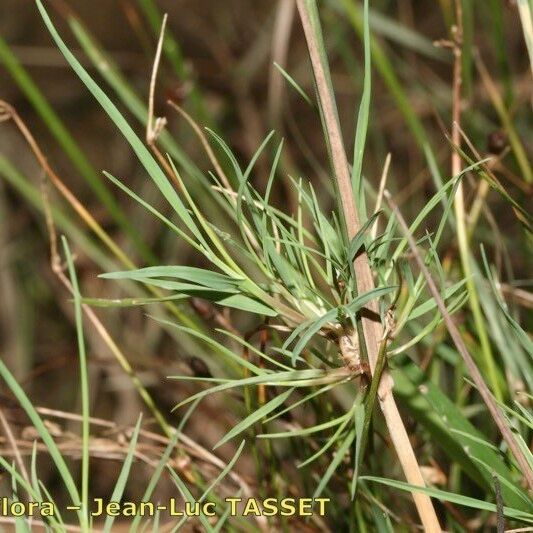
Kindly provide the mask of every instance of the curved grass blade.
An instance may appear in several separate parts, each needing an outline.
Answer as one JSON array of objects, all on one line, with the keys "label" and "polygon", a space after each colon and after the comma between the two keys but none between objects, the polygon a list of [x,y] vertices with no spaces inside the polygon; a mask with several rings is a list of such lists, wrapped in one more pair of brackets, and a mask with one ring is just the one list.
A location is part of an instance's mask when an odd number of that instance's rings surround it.
[{"label": "curved grass blade", "polygon": [[136,134],[117,108],[81,65],[62,40],[43,6],[41,0],[35,0],[44,22],[56,44],[74,71],[103,108],[133,149],[139,160],[162,194],[188,229],[203,246],[209,248],[194,221],[176,192],[155,160],[146,147]]},{"label": "curved grass blade", "polygon": [[346,453],[352,444],[356,436],[356,430],[354,429],[350,430],[340,445],[332,461],[325,472],[312,496],[314,498],[318,498],[324,489],[338,467],[343,459]]},{"label": "curved grass blade", "polygon": [[[158,463],[150,479],[147,487],[142,497],[142,501],[150,501],[164,470],[175,448],[179,438],[180,433],[178,431],[174,431],[163,454],[162,454]],[[137,514],[133,520],[130,527],[130,532],[135,533],[142,518],[142,515]]]},{"label": "curved grass blade", "polygon": [[[60,475],[74,506],[81,506],[81,501],[79,493],[73,478],[65,461],[58,447],[46,426],[35,409],[32,403],[2,360],[0,360],[0,374],[25,411],[46,447]],[[84,517],[82,512],[78,510],[78,515],[82,524],[84,521]],[[0,461],[4,460],[0,455]]]},{"label": "curved grass blade", "polygon": [[286,432],[270,433],[261,434],[257,435],[258,438],[265,439],[274,439],[290,437],[299,437],[311,434],[325,430],[343,423],[350,414],[348,413],[327,422],[313,426],[304,428],[297,430],[292,429],[292,430]]},{"label": "curved grass blade", "polygon": [[215,449],[227,442],[247,429],[252,425],[259,421],[284,403],[293,392],[295,388],[291,388],[280,394],[253,412],[238,424],[221,439],[218,442],[212,449]]},{"label": "curved grass blade", "polygon": [[[167,466],[171,476],[178,488],[184,499],[193,505],[196,501],[194,497],[188,488],[175,471],[171,467]],[[206,532],[211,533],[213,532],[213,527],[212,527],[204,513],[200,510],[200,513],[198,517],[204,528]]]}]

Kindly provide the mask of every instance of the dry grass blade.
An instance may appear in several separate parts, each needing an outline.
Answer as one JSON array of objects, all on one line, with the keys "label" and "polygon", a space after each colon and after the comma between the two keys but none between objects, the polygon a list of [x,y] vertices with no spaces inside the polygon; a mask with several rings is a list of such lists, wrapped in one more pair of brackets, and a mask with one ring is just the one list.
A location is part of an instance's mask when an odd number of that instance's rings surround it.
[{"label": "dry grass blade", "polygon": [[[171,436],[171,430],[164,416],[157,407],[148,391],[137,375],[127,359],[97,316],[94,311],[89,305],[82,303],[81,308],[102,339],[116,359],[122,368],[130,378],[144,402],[151,411],[161,428],[167,436]],[[43,179],[41,186],[41,190],[46,224],[49,237],[51,269],[69,293],[73,294],[73,288],[71,283],[65,274],[58,250],[57,242],[58,244],[57,234],[51,210],[46,183]]]},{"label": "dry grass blade", "polygon": [[[187,452],[190,456],[205,462],[221,470],[227,467],[227,463],[215,455],[182,432],[180,432],[178,438],[181,445]],[[121,426],[114,422],[105,419],[90,417],[89,421],[92,425],[109,430],[109,433],[121,433],[127,435],[131,435],[134,429],[132,426],[125,427]],[[36,407],[39,414],[50,417],[66,420],[81,421],[81,416],[77,414],[44,407]],[[171,439],[167,436],[144,429],[140,429],[139,435],[150,441],[160,445],[167,446]],[[245,495],[252,496],[252,490],[246,481],[236,471],[230,471],[228,475],[241,489]],[[187,456],[179,457],[183,464],[188,464],[189,460]]]},{"label": "dry grass blade", "polygon": [[0,409],[0,424],[11,447],[18,466],[23,477],[28,484],[31,485],[30,479],[19,449],[14,435],[12,431],[9,423],[2,409]]},{"label": "dry grass blade", "polygon": [[[320,47],[311,16],[311,7],[317,10],[312,0],[298,0],[297,4],[308,47],[329,144],[333,168],[338,186],[347,232],[350,239],[356,234],[360,227],[360,222],[355,204],[348,162],[343,142],[328,71],[321,56]],[[385,369],[382,376],[378,391],[381,408],[394,446],[407,480],[413,485],[426,486],[424,481],[407,433],[392,394],[392,378]],[[381,323],[365,314],[361,318],[370,368],[373,374],[378,360],[380,342],[383,335]],[[424,527],[426,531],[441,531],[440,525],[430,499],[426,495],[414,493],[413,498]],[[363,253],[358,255],[353,262],[359,295],[370,291],[375,287],[367,255]],[[377,302],[373,301],[367,305],[372,315],[379,316]]]},{"label": "dry grass blade", "polygon": [[180,190],[181,186],[179,181],[175,175],[166,157],[162,154],[157,145],[157,141],[166,126],[167,122],[166,117],[155,117],[155,93],[165,34],[167,15],[165,14],[162,21],[160,32],[150,78],[148,102],[148,116],[146,126],[145,138],[147,144],[154,154],[167,175],[175,186],[177,190]]},{"label": "dry grass blade", "polygon": [[200,127],[190,115],[180,106],[170,99],[166,102],[184,118],[193,130],[199,139],[221,182],[227,190],[233,192],[231,185],[227,176],[221,166],[203,132]]},{"label": "dry grass blade", "polygon": [[408,241],[409,246],[418,265],[427,283],[428,288],[434,299],[457,349],[463,359],[471,377],[503,437],[518,463],[529,488],[533,491],[533,473],[525,456],[516,441],[509,426],[497,405],[477,366],[467,348],[458,329],[448,311],[437,287],[417,247],[414,239],[410,233],[408,227],[397,206],[391,197],[389,192],[385,190],[385,196],[390,206],[397,218],[403,233]]},{"label": "dry grass blade", "polygon": [[159,67],[167,19],[166,13],[163,18],[160,36],[158,42],[151,76],[149,93],[148,108],[148,118],[146,128],[146,141],[149,146],[153,145],[166,124],[166,119],[154,116],[154,108],[155,90],[157,78],[157,74]]},{"label": "dry grass blade", "polygon": [[0,100],[0,120],[6,121],[11,119],[22,135],[35,156],[38,162],[54,186],[88,226],[102,241],[113,254],[118,259],[125,265],[129,267],[134,266],[121,249],[114,242],[91,214],[66,185],[51,167],[42,151],[30,130],[12,106],[4,101]]}]

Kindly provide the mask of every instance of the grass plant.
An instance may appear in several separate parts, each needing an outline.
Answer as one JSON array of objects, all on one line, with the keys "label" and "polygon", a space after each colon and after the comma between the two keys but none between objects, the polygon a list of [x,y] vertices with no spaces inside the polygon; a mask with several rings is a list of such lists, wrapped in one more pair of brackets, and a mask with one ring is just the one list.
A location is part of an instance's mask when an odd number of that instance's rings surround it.
[{"label": "grass plant", "polygon": [[[526,203],[531,191],[531,126],[519,114],[532,112],[515,93],[516,69],[502,47],[506,32],[499,3],[440,2],[441,17],[448,34],[435,44],[418,26],[395,18],[389,4],[336,0],[295,0],[295,10],[273,9],[276,57],[271,72],[286,91],[271,81],[269,87],[291,107],[305,109],[318,131],[325,159],[309,150],[295,156],[294,146],[305,146],[307,136],[276,107],[276,130],[266,132],[250,154],[225,140],[224,120],[210,113],[210,95],[195,78],[166,16],[153,0],[132,1],[126,10],[145,43],[155,42],[151,84],[140,92],[91,31],[91,24],[63,2],[35,1],[35,13],[100,114],[111,120],[143,176],[135,181],[108,168],[98,172],[6,40],[0,37],[0,60],[90,194],[108,215],[106,226],[47,158],[33,128],[9,102],[0,102],[2,128],[12,127],[39,165],[44,178],[37,184],[0,150],[0,177],[40,222],[50,244],[51,268],[72,308],[79,366],[78,411],[54,411],[57,418],[78,422],[75,453],[66,445],[67,431],[56,430],[51,411],[36,404],[5,361],[0,362],[5,391],[21,408],[34,437],[15,436],[0,401],[1,454],[5,490],[11,500],[58,501],[72,508],[47,519],[0,517],[21,531],[114,530],[123,522],[130,531],[177,530],[193,523],[203,531],[466,531],[525,531],[533,526],[532,386],[533,382],[530,280],[516,280],[513,271],[531,263],[531,216]],[[166,516],[94,519],[90,514],[98,461],[121,462],[107,499],[121,502],[134,491],[147,502],[170,485],[183,502],[216,501],[216,515],[175,518]],[[140,401],[137,422],[125,428],[95,415],[95,338]],[[143,375],[156,366],[157,341],[141,344],[148,356],[141,365],[132,360],[111,317],[140,309],[142,321],[179,351],[178,364],[152,382]],[[252,498],[329,498],[326,516],[233,516],[227,496]],[[396,133],[422,169],[423,181],[398,175],[374,104],[375,90],[386,93],[396,121]],[[163,117],[156,116],[156,98],[168,73],[191,88],[183,103],[171,97]],[[495,71],[488,69],[475,42],[485,18],[495,26],[489,40],[498,51]],[[238,115],[254,121],[245,61],[233,60],[233,75],[242,80]],[[336,90],[339,67],[355,88],[358,105],[347,120]],[[508,143],[498,155],[479,148],[484,128],[495,122]],[[293,18],[303,30],[304,55],[288,65],[285,53]],[[523,49],[532,52],[531,1],[517,2]],[[79,273],[81,257],[92,264],[104,293],[94,293]],[[439,128],[422,116],[416,99],[428,102]],[[135,220],[145,216],[157,237],[151,240]],[[150,470],[142,485],[135,477],[142,464]],[[214,408],[225,430],[217,433],[210,409]],[[54,472],[42,481],[43,455]],[[172,122],[178,120],[187,135],[173,135]],[[170,408],[161,397],[166,388],[174,392]],[[448,71],[448,84],[427,67]],[[465,106],[482,92],[483,106]],[[428,78],[412,76],[421,63]],[[259,41],[253,51],[259,58],[265,48]],[[189,152],[192,138],[202,151]],[[196,420],[208,429],[199,434]],[[109,451],[98,453],[103,440]]]}]

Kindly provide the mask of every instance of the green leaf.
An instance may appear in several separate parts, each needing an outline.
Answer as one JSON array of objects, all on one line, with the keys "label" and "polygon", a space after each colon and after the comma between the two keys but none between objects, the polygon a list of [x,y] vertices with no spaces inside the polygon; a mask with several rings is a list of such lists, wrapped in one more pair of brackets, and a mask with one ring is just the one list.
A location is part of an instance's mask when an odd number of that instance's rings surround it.
[{"label": "green leaf", "polygon": [[291,388],[280,394],[253,412],[238,424],[221,439],[218,442],[212,449],[215,449],[227,442],[247,429],[252,425],[259,421],[284,403],[295,389]]},{"label": "green leaf", "polygon": [[[122,500],[133,461],[139,434],[141,429],[142,413],[139,417],[133,432],[125,459],[120,473],[112,493],[110,501],[118,502]],[[110,532],[115,519],[114,515],[108,515],[105,520],[103,529],[104,533]]]},{"label": "green leaf", "polygon": [[[9,388],[13,393],[30,419],[32,423],[46,447],[61,477],[73,504],[77,506],[81,504],[80,496],[78,490],[67,465],[60,451],[53,438],[28,397],[2,360],[0,360],[0,374],[7,384]],[[80,510],[78,514],[82,522],[84,520]],[[0,455],[0,461],[4,460]]]},{"label": "green leaf", "polygon": [[[197,393],[176,405],[175,409],[193,401],[197,398],[201,398],[205,396],[233,388],[249,385],[257,385],[262,384],[276,386],[287,386],[291,387],[302,386],[309,386],[314,384],[314,380],[326,376],[325,372],[321,370],[304,370],[300,371],[278,372],[264,374],[238,380],[233,380],[214,387],[208,390]],[[179,379],[183,379],[183,376],[169,376],[170,378]]]},{"label": "green leaf", "polygon": [[351,498],[354,499],[356,492],[359,475],[359,468],[361,463],[360,459],[361,445],[361,441],[363,436],[363,432],[365,413],[365,407],[363,403],[357,403],[354,414],[354,421],[356,433],[354,460],[354,471],[351,484]]},{"label": "green leaf", "polygon": [[116,299],[98,298],[82,298],[82,303],[94,307],[103,307],[105,308],[142,306],[170,301],[182,300],[187,298],[188,296],[179,294],[163,297],[146,298],[138,297]]},{"label": "green leaf", "polygon": [[147,315],[151,318],[156,321],[169,327],[177,329],[203,341],[214,348],[239,366],[247,369],[257,375],[263,375],[267,372],[243,358],[237,355],[232,351],[217,341],[213,338],[193,329],[183,326],[171,321],[150,315]]},{"label": "green leaf", "polygon": [[[209,485],[197,501],[202,503],[206,498],[221,481],[232,471],[235,464],[240,456],[245,445],[246,440],[243,440],[231,460],[222,470],[216,478]],[[228,517],[231,509],[228,505],[228,514],[224,513],[218,521],[214,530],[217,531],[221,528],[225,521],[224,516]],[[179,531],[182,524],[184,524],[189,517],[185,516],[176,525],[175,530]]]},{"label": "green leaf", "polygon": [[337,451],[333,460],[332,460],[313,494],[313,498],[318,498],[340,464],[349,448],[352,444],[356,435],[356,429],[351,429],[342,442]]},{"label": "green leaf", "polygon": [[68,269],[72,287],[72,292],[74,296],[74,305],[76,329],[78,347],[80,374],[80,389],[82,409],[82,437],[81,482],[81,494],[82,512],[84,516],[83,523],[87,522],[89,515],[89,468],[90,454],[89,449],[90,429],[89,424],[90,410],[90,401],[89,382],[86,351],[83,328],[83,320],[81,298],[77,277],[71,253],[66,238],[62,235],[62,243],[66,256]]},{"label": "green leaf", "polygon": [[282,75],[303,99],[312,107],[315,107],[311,99],[305,91],[283,67],[276,62],[274,62],[274,65]]},{"label": "green leaf", "polygon": [[[409,315],[409,320],[413,320],[418,318],[423,315],[436,308],[436,303],[433,297],[413,309]],[[466,284],[467,280],[463,279],[458,282],[444,290],[442,296],[444,300],[448,299],[453,295]]]},{"label": "green leaf", "polygon": [[208,246],[185,206],[154,158],[136,134],[117,108],[95,82],[70,51],[59,35],[42,4],[41,0],[35,0],[44,22],[57,45],[74,71],[85,85],[115,124],[133,149],[139,160],[165,198],[195,238],[207,248]]},{"label": "green leaf", "polygon": [[378,211],[371,216],[362,226],[357,233],[350,242],[348,254],[348,261],[353,262],[356,256],[360,250],[364,243],[366,235],[365,234],[368,229],[373,225],[377,218],[382,212]]},{"label": "green leaf", "polygon": [[[495,513],[497,512],[497,506],[491,503],[462,495],[433,488],[416,486],[403,482],[372,476],[361,476],[360,480],[370,481],[386,485],[395,488],[413,493],[421,493],[437,499],[480,510],[489,511]],[[519,520],[529,523],[533,523],[533,514],[524,512],[504,505],[503,512],[507,518]]]},{"label": "green leaf", "polygon": [[205,287],[217,290],[234,289],[245,279],[232,278],[226,275],[201,268],[186,266],[155,266],[134,270],[110,273],[100,275],[100,277],[108,279],[133,279],[140,280],[150,278],[169,277],[192,282]]},{"label": "green leaf", "polygon": [[[185,500],[186,501],[192,504],[194,504],[196,501],[194,497],[188,488],[178,475],[172,468],[168,467],[170,473],[180,492]],[[213,533],[213,528],[204,514],[200,509],[200,513],[198,517],[203,526],[208,533]]]},{"label": "green leaf", "polygon": [[215,301],[220,305],[235,308],[244,311],[266,316],[273,317],[277,316],[278,312],[266,305],[253,298],[241,294],[224,297]]},{"label": "green leaf", "polygon": [[[479,459],[484,463],[489,464],[493,470],[512,483],[514,479],[503,457],[488,446],[478,444],[478,438],[482,441],[486,439],[482,433],[474,427],[457,406],[435,385],[427,380],[420,370],[415,365],[411,364],[399,370],[393,370],[392,374],[395,385],[395,392],[399,399],[430,433],[434,442],[454,461],[459,464],[473,481],[486,489],[492,486],[492,477],[475,463],[473,459]],[[502,494],[506,502],[515,507],[523,509],[523,501],[517,498],[513,492],[509,492],[506,487],[502,485]],[[464,438],[464,434],[470,435],[474,438]]]},{"label": "green leaf", "polygon": [[[150,501],[164,470],[166,467],[171,455],[175,452],[175,450],[181,432],[175,431],[174,432],[170,439],[153,472],[146,489],[142,497],[141,501]],[[133,520],[130,527],[130,532],[135,533],[142,518],[142,514],[137,514]]]},{"label": "green leaf", "polygon": [[[364,71],[363,92],[360,104],[357,122],[354,149],[352,176],[353,187],[355,191],[363,190],[361,180],[361,173],[367,132],[371,93],[371,56],[370,37],[368,7],[368,0],[364,0],[363,26],[364,56]],[[358,207],[358,212],[362,214],[364,211],[360,200]],[[363,198],[364,194],[358,196],[359,200]]]},{"label": "green leaf", "polygon": [[300,429],[291,429],[290,431],[274,433],[267,433],[258,435],[258,438],[267,439],[275,439],[289,437],[299,437],[311,434],[325,430],[343,423],[350,414],[345,414],[340,417],[334,419],[324,423]]}]

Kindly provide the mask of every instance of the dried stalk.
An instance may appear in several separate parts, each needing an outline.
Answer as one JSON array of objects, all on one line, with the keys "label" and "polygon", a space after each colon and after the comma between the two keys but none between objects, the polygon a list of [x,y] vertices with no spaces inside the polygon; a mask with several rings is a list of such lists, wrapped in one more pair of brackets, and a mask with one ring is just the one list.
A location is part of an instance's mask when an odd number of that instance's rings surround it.
[{"label": "dried stalk", "polygon": [[146,141],[149,146],[152,146],[155,142],[166,124],[166,119],[163,117],[155,117],[154,114],[155,87],[156,87],[157,75],[160,63],[167,18],[166,12],[163,18],[155,56],[150,80],[148,106],[148,118],[146,128]]},{"label": "dried stalk", "polygon": [[[147,407],[151,412],[166,435],[170,437],[172,434],[172,430],[169,425],[164,416],[157,407],[151,396],[123,353],[113,339],[105,327],[88,304],[82,303],[81,307],[86,316],[116,359],[119,364],[129,377]],[[51,269],[56,276],[69,293],[73,294],[73,288],[71,282],[65,274],[63,265],[59,254],[57,234],[52,214],[47,188],[47,182],[43,179],[41,183],[41,188],[46,225],[49,237]]]},{"label": "dried stalk", "polygon": [[[223,470],[228,464],[182,432],[180,432],[178,440],[189,455],[207,463],[218,469]],[[89,422],[93,425],[98,427],[105,428],[111,433],[121,432],[125,434],[131,435],[134,429],[133,425],[127,428],[119,426],[114,422],[100,418],[90,417]],[[81,421],[81,416],[77,414],[45,407],[37,407],[36,410],[42,415],[66,420]],[[153,441],[166,447],[169,443],[171,439],[158,433],[140,428],[139,435],[151,441]],[[246,481],[237,473],[232,470],[227,474],[241,489],[246,496],[252,497],[252,490]],[[185,456],[183,459],[188,460]]]},{"label": "dried stalk", "polygon": [[31,486],[31,482],[26,468],[14,435],[12,431],[9,423],[1,408],[0,411],[0,424],[2,428],[7,440],[11,447],[17,464],[22,475],[27,484]]},{"label": "dried stalk", "polygon": [[14,108],[5,101],[0,100],[0,121],[12,120],[22,135],[35,156],[39,164],[46,174],[50,181],[59,192],[87,225],[100,239],[116,258],[123,264],[129,268],[134,268],[133,264],[121,249],[114,242],[81,202],[77,198],[50,166],[46,158],[30,130]]},{"label": "dried stalk", "polygon": [[434,299],[457,349],[463,359],[471,377],[503,437],[516,460],[530,489],[533,490],[533,472],[522,450],[516,441],[510,428],[500,410],[496,402],[466,346],[459,331],[447,309],[439,291],[417,247],[414,239],[410,233],[408,227],[397,206],[391,197],[389,192],[385,190],[385,196],[398,221],[416,261],[427,283],[428,288]]},{"label": "dried stalk", "polygon": [[145,136],[146,142],[156,157],[159,163],[164,170],[166,174],[178,191],[181,191],[181,184],[175,175],[167,158],[162,154],[157,145],[157,141],[166,126],[167,122],[166,117],[155,117],[155,91],[160,63],[167,19],[167,13],[163,18],[150,78],[148,105],[148,113]]},{"label": "dried stalk", "polygon": [[[306,38],[330,149],[331,158],[349,239],[353,238],[361,226],[354,200],[348,162],[342,139],[338,117],[332,94],[329,72],[321,57],[318,38],[313,28],[311,8],[316,9],[315,0],[297,0],[298,9]],[[392,441],[407,481],[413,485],[425,487],[425,483],[392,393],[393,382],[389,372],[384,369],[378,390],[379,401],[388,429]],[[374,300],[368,304],[369,313],[365,313],[361,317],[364,336],[371,372],[375,372],[383,332],[381,323],[368,315],[379,316],[378,302]],[[433,532],[442,531],[430,498],[422,493],[413,493],[414,502],[425,530]],[[353,262],[358,293],[362,294],[370,291],[375,287],[367,255],[363,253],[358,255]]]}]

